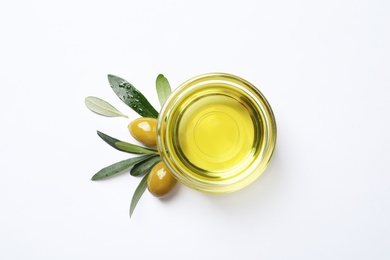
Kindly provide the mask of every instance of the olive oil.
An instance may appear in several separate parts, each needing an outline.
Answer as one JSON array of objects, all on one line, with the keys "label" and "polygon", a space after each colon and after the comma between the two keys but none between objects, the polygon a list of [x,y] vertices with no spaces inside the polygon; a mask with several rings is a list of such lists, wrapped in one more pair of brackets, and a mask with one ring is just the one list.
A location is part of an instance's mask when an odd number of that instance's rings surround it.
[{"label": "olive oil", "polygon": [[250,83],[238,77],[228,74],[217,73],[201,75],[186,82],[173,92],[164,105],[159,116],[157,126],[157,147],[163,161],[175,177],[184,184],[199,191],[210,193],[225,193],[234,191],[243,187],[254,181],[266,168],[273,153],[276,141],[276,125],[272,110],[262,94]]},{"label": "olive oil", "polygon": [[176,144],[181,151],[179,155],[187,164],[188,168],[197,168],[205,175],[215,177],[221,177],[233,170],[247,158],[251,156],[254,137],[254,128],[252,119],[245,106],[235,99],[226,95],[220,94],[200,97],[199,99],[182,112],[178,124]]}]

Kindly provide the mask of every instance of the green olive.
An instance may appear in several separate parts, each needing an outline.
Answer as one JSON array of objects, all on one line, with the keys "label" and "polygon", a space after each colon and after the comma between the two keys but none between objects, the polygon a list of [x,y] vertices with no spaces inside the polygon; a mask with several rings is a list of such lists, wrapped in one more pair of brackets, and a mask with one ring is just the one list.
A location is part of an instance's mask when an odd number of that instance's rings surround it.
[{"label": "green olive", "polygon": [[147,183],[148,189],[151,194],[157,197],[162,197],[169,193],[173,188],[175,185],[177,181],[171,173],[166,167],[164,163],[160,162],[154,166],[148,176]]},{"label": "green olive", "polygon": [[157,136],[156,135],[157,120],[153,118],[143,118],[145,117],[136,119],[129,124],[128,127],[130,134],[138,141],[147,146],[152,147],[156,147]]}]

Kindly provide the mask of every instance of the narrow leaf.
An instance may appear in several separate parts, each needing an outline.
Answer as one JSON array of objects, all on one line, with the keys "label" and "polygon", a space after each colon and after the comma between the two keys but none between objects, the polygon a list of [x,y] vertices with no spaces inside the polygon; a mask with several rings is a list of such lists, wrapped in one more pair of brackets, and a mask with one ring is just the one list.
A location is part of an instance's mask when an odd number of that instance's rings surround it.
[{"label": "narrow leaf", "polygon": [[157,152],[158,151],[149,149],[129,143],[121,141],[115,143],[115,147],[116,147],[120,150],[125,152],[139,154],[156,154]]},{"label": "narrow leaf", "polygon": [[138,186],[137,187],[134,193],[131,201],[129,213],[131,218],[132,215],[137,204],[147,187],[147,182],[148,174],[146,174],[142,179]]},{"label": "narrow leaf", "polygon": [[157,163],[161,161],[161,160],[160,156],[157,155],[139,163],[138,163],[131,168],[130,173],[133,176],[141,176],[151,171],[151,170]]},{"label": "narrow leaf", "polygon": [[108,102],[101,99],[93,96],[90,96],[85,98],[85,105],[93,112],[97,113],[97,114],[109,117],[127,117],[129,116],[125,115],[110,104]]},{"label": "narrow leaf", "polygon": [[[97,131],[98,136],[102,138],[105,142],[114,148],[121,151],[136,154],[154,154],[158,151],[152,149],[146,148],[136,145],[128,143],[122,141],[107,135],[99,131]],[[115,144],[120,143],[119,147]]]},{"label": "narrow leaf", "polygon": [[142,161],[146,160],[152,156],[150,155],[144,155],[142,156],[128,159],[115,163],[104,168],[97,172],[92,178],[92,180],[98,180],[106,178],[112,176],[125,170]]},{"label": "narrow leaf", "polygon": [[163,74],[159,74],[157,78],[156,79],[156,88],[160,104],[161,104],[162,107],[163,105],[171,93],[171,88],[167,78],[165,78]]},{"label": "narrow leaf", "polygon": [[149,117],[156,118],[158,117],[158,113],[141,92],[135,88],[132,84],[121,78],[113,75],[108,75],[108,79],[111,86],[113,90],[120,99],[131,108],[136,112],[143,117]]}]

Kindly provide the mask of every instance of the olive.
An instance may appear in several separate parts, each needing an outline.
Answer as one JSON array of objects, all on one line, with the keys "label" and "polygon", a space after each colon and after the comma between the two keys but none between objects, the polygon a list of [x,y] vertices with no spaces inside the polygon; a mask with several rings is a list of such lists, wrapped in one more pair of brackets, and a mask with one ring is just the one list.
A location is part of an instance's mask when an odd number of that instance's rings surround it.
[{"label": "olive", "polygon": [[154,166],[150,172],[148,176],[147,183],[148,189],[151,194],[157,197],[162,197],[169,193],[173,188],[175,185],[177,181],[171,173],[166,167],[164,163],[160,162]]},{"label": "olive", "polygon": [[128,127],[130,134],[138,141],[147,146],[152,147],[156,147],[156,142],[157,138],[156,134],[157,120],[154,118],[148,118],[142,117],[144,118],[140,118],[136,119],[129,124]]}]

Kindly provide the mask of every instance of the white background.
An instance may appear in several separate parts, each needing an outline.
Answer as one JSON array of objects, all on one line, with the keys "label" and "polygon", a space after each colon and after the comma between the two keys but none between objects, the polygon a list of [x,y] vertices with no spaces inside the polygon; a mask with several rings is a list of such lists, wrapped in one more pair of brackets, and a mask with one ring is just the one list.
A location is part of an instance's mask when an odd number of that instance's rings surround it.
[{"label": "white background", "polygon": [[[389,161],[390,129],[389,117],[390,105],[390,2],[377,0],[353,1],[342,0],[326,1],[227,1],[178,1],[38,1],[2,1],[0,5],[0,106],[1,116],[0,161],[0,259],[153,259],[305,259],[390,259],[390,165]],[[159,108],[155,87],[155,77],[162,72],[174,88],[184,81],[199,74],[217,71],[233,73],[250,81],[260,89],[272,105],[278,124],[278,139],[276,151],[267,171],[247,188],[228,195],[205,195],[179,185],[170,197],[160,201],[146,191],[130,220],[128,213],[131,197],[139,181],[126,173],[104,181],[92,182],[90,177],[101,168],[129,156],[111,148],[98,138],[95,131],[99,130],[123,140],[133,141],[126,129],[130,119],[101,117],[89,111],[84,104],[84,97],[91,95],[103,98],[134,119],[138,116],[115,96],[107,81],[107,74],[115,74],[128,80],[139,89]]]}]

